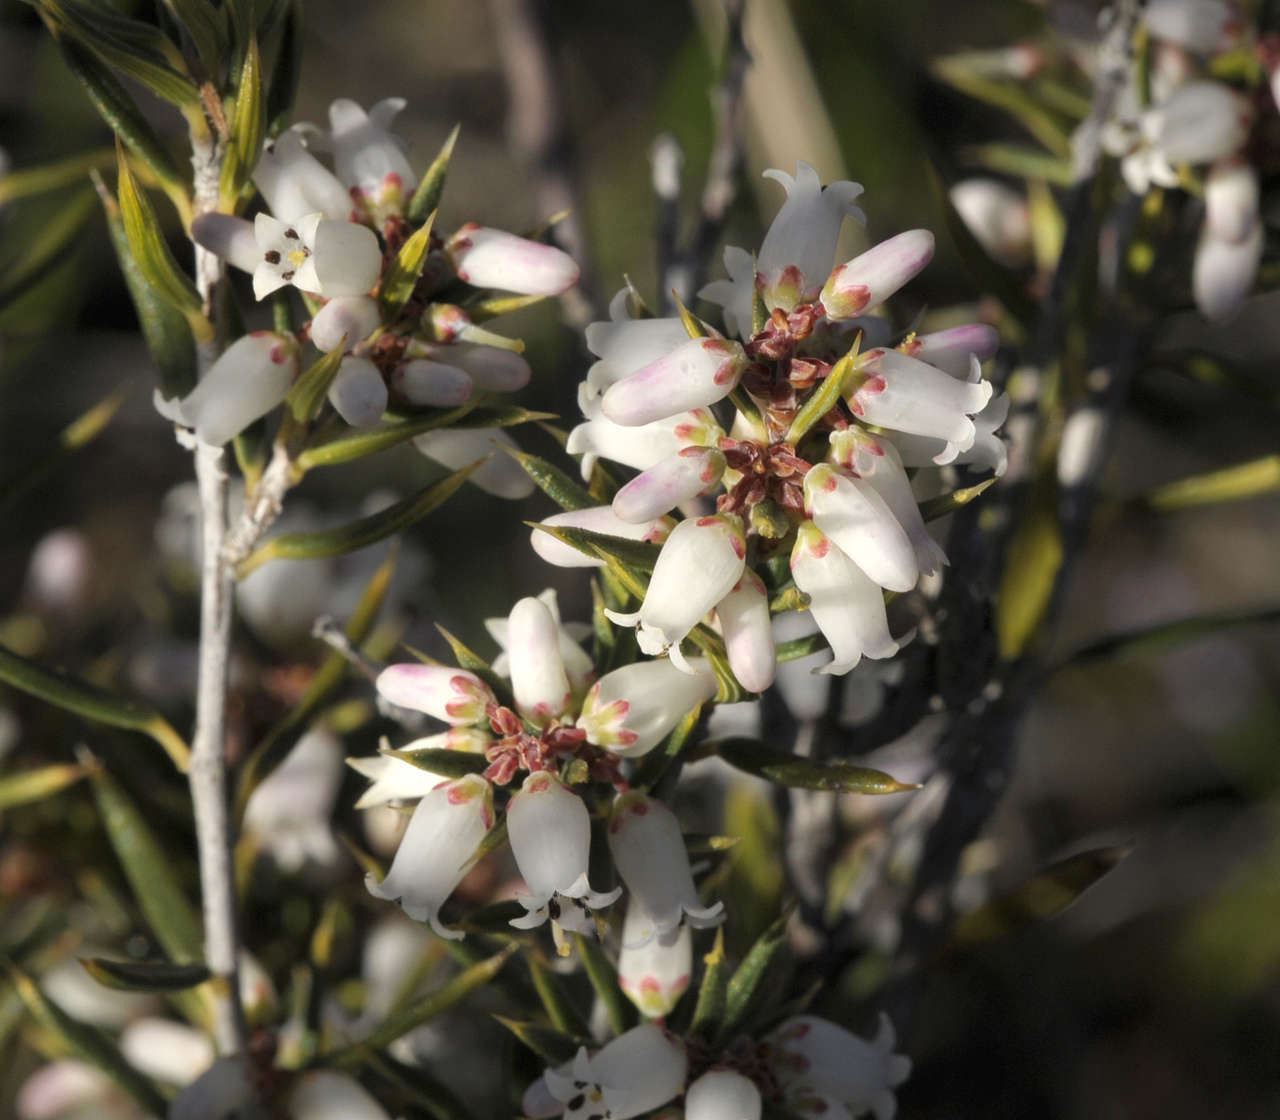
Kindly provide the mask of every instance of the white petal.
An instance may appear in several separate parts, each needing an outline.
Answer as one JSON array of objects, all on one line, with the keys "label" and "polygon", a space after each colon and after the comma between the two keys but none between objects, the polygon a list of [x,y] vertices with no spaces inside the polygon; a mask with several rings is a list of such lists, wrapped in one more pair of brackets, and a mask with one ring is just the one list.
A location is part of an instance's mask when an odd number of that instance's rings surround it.
[{"label": "white petal", "polygon": [[881,586],[894,591],[909,591],[918,581],[919,571],[911,539],[883,498],[868,480],[849,476],[824,464],[817,464],[805,477],[804,491],[806,508],[817,527],[872,579]]},{"label": "white petal", "polygon": [[[568,511],[543,519],[542,523],[549,526],[578,528],[631,540],[644,540],[659,543],[667,538],[672,522],[667,518],[657,518],[645,523],[623,522],[608,505],[580,510]],[[545,561],[561,567],[602,567],[605,561],[589,556],[541,529],[533,529],[531,536],[534,551]]]},{"label": "white petal", "polygon": [[[327,297],[365,295],[379,282],[383,260],[376,236],[368,227],[351,222],[326,220],[319,223],[315,236],[312,256],[299,272],[296,285],[305,290],[313,290]],[[314,270],[316,287],[312,288],[304,280],[302,273],[308,267]]]},{"label": "white petal", "polygon": [[513,857],[532,896],[540,906],[555,894],[566,892],[587,872],[590,840],[590,819],[585,804],[550,772],[528,774],[520,791],[508,803],[506,815]]},{"label": "white petal", "polygon": [[289,337],[268,332],[256,332],[238,339],[217,360],[192,392],[181,402],[180,409],[187,423],[196,429],[200,439],[207,443],[221,445],[282,402],[291,387],[298,368],[296,343]]},{"label": "white petal", "polygon": [[946,440],[959,452],[970,448],[977,432],[970,417],[985,407],[993,392],[990,382],[961,382],[922,362],[895,351],[874,350],[864,354],[859,369],[870,378],[856,388],[848,399],[851,410],[865,421],[889,429]]},{"label": "white petal", "polygon": [[753,692],[762,692],[773,683],[777,663],[767,596],[763,583],[748,569],[732,590],[717,605],[716,614],[721,626],[731,669],[743,687]]},{"label": "white petal", "polygon": [[459,428],[430,431],[413,439],[414,445],[421,453],[453,470],[461,469],[488,455],[488,460],[469,476],[468,481],[485,491],[505,499],[516,500],[528,497],[536,488],[534,482],[517,462],[494,445],[501,444],[515,448],[515,441],[500,428]]},{"label": "white petal", "polygon": [[370,296],[358,295],[334,298],[328,301],[312,320],[310,330],[311,341],[320,351],[329,352],[341,345],[346,337],[346,350],[351,350],[375,331],[381,322],[377,301]]},{"label": "white petal", "polygon": [[612,508],[622,520],[635,523],[644,522],[663,515],[692,498],[711,492],[718,484],[725,468],[725,457],[718,449],[693,446],[685,448],[653,465],[621,488],[613,499]]},{"label": "white petal", "polygon": [[736,1071],[712,1069],[697,1079],[686,1091],[684,1120],[760,1120],[763,1106],[760,1092],[753,1082]]},{"label": "white petal", "polygon": [[452,408],[463,403],[471,397],[473,388],[472,380],[461,368],[430,360],[417,358],[400,363],[391,374],[391,388],[399,396],[416,406]]},{"label": "white petal", "polygon": [[821,300],[830,319],[837,320],[846,319],[876,308],[920,272],[932,258],[935,244],[933,234],[927,230],[919,229],[905,232],[877,245],[833,270],[822,289]]},{"label": "white petal", "polygon": [[213,212],[198,216],[191,222],[191,237],[197,244],[221,257],[234,267],[247,272],[253,272],[262,260],[262,253],[255,235],[253,223],[231,215]]},{"label": "white petal", "polygon": [[685,673],[666,660],[636,662],[608,673],[592,687],[584,701],[577,725],[587,731],[588,740],[623,757],[639,757],[655,747],[689,711],[714,697],[717,687],[714,675],[705,661],[696,659],[688,663],[694,674]]},{"label": "white petal", "polygon": [[388,99],[375,106],[376,115],[367,113],[353,100],[339,99],[330,104],[329,115],[336,173],[345,186],[377,197],[387,191],[394,191],[406,201],[416,187],[416,178],[397,141],[388,132],[386,126],[405,103],[402,99]]},{"label": "white petal", "polygon": [[298,131],[289,129],[273,142],[268,142],[253,172],[253,179],[275,217],[285,222],[296,222],[305,215],[319,211],[327,217],[338,220],[347,220],[352,208],[350,197],[340,181],[306,150]]},{"label": "white petal", "polygon": [[328,392],[328,399],[343,420],[353,427],[360,428],[374,427],[379,423],[387,407],[388,397],[387,387],[381,373],[374,364],[366,359],[348,356],[343,358]]}]

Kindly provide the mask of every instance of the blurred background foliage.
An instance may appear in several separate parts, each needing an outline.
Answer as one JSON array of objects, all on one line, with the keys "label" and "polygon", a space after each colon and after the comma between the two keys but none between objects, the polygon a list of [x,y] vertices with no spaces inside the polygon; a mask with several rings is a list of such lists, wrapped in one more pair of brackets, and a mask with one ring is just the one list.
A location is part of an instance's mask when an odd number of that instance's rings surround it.
[{"label": "blurred background foliage", "polygon": [[[1141,370],[1055,644],[1057,664],[1022,731],[1017,771],[997,817],[967,856],[976,902],[1005,896],[1071,852],[1120,845],[1128,854],[1064,912],[1051,917],[1053,894],[1017,894],[976,946],[959,938],[932,969],[918,1024],[904,1033],[917,1070],[899,1097],[904,1117],[1273,1117],[1280,1113],[1280,637],[1280,497],[1157,512],[1137,500],[1158,484],[1270,453],[1280,446],[1280,295],[1258,295],[1231,326],[1209,329],[1190,311],[1162,326],[1157,349],[1226,352],[1243,377],[1197,377],[1179,362]],[[0,510],[0,641],[122,691],[147,691],[138,655],[164,656],[195,635],[195,602],[158,557],[153,530],[166,491],[188,477],[189,461],[151,407],[152,373],[88,182],[0,209],[0,287],[33,240],[63,218],[84,223],[32,293],[0,311],[0,480],[17,477],[42,463],[68,423],[118,389],[125,401],[99,439],[54,464]],[[725,231],[728,244],[755,245],[781,194],[759,172],[809,159],[826,181],[847,176],[864,183],[868,242],[917,225],[939,230],[939,255],[897,307],[899,321],[981,295],[943,230],[931,169],[951,183],[968,172],[966,145],[1014,136],[1006,119],[929,77],[930,59],[965,48],[999,45],[1044,30],[1045,8],[1017,1],[755,0],[747,37],[752,52],[747,173]],[[566,0],[547,5],[597,288],[586,292],[598,315],[626,272],[653,299],[655,209],[646,155],[659,132],[674,133],[685,151],[685,202],[694,203],[706,168],[719,18],[713,0],[611,4]],[[494,29],[505,3],[305,0],[304,70],[296,119],[323,121],[330,99],[408,98],[399,126],[421,168],[457,121],[463,125],[441,213],[446,229],[473,217],[516,231],[542,222],[521,156],[508,141],[509,101]],[[587,617],[586,581],[536,560],[521,522],[551,512],[542,495],[513,506],[471,489],[409,532],[398,597],[411,618],[405,640],[441,654],[436,620],[488,653],[481,620],[549,584],[558,587],[566,617]],[[0,916],[34,893],[90,905],[108,932],[130,928],[119,870],[105,862],[91,795],[85,790],[1,818]],[[0,0],[0,142],[16,168],[109,148],[110,139],[29,7]],[[500,325],[526,339],[536,378],[520,402],[572,421],[586,357],[581,341],[544,305]],[[372,490],[414,491],[439,470],[406,447],[343,472],[314,472],[291,500],[323,522],[344,521]],[[149,776],[164,760],[142,739],[95,734],[95,744],[162,833],[189,829],[181,788]],[[265,695],[245,690],[240,725],[261,731],[297,691],[288,675],[318,660],[308,638],[279,644],[244,634],[244,672],[270,672]],[[289,894],[248,940],[277,978],[286,978],[317,917],[305,896]],[[22,727],[13,757],[65,763],[83,728],[52,710],[0,691]],[[74,526],[84,560],[73,599],[63,602],[31,573],[36,546]],[[1222,616],[1233,624],[1167,636],[1120,652],[1090,648],[1099,638],[1196,616]],[[750,842],[731,893],[777,891],[771,844]],[[817,1005],[845,1019],[865,977],[831,975]],[[728,831],[769,828],[767,804],[733,803]],[[0,1115],[24,1065],[11,1041],[0,1060]],[[158,106],[153,120],[180,155],[180,123]],[[527,448],[554,457],[553,438],[528,428],[518,437]],[[1066,5],[1054,17],[1088,26],[1092,10]],[[350,776],[338,805],[347,819],[359,782]],[[169,697],[162,704],[179,729],[190,716]],[[195,867],[176,863],[189,887]]]}]

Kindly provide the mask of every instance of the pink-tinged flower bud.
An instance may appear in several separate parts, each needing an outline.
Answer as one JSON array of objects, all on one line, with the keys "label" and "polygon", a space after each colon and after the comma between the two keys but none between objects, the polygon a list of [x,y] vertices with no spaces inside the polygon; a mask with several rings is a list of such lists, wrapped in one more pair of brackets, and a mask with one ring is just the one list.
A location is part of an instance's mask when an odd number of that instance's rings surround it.
[{"label": "pink-tinged flower bud", "polygon": [[578,401],[585,420],[570,431],[566,447],[570,454],[582,454],[581,474],[588,481],[598,456],[644,471],[688,445],[714,446],[723,433],[708,410],[698,409],[678,413],[651,423],[635,426],[622,426],[603,415],[601,397],[593,395],[585,381],[579,388]]},{"label": "pink-tinged flower bud", "polygon": [[661,802],[636,790],[622,795],[615,801],[608,828],[609,844],[616,868],[632,898],[632,905],[639,904],[653,923],[637,930],[636,943],[643,944],[655,938],[672,943],[683,920],[695,928],[709,928],[719,924],[725,918],[723,902],[705,908],[700,902],[693,880],[687,852],[678,822],[673,812]]},{"label": "pink-tinged flower bud", "polygon": [[387,876],[379,883],[371,874],[366,876],[366,887],[376,898],[399,902],[405,913],[415,920],[428,922],[440,937],[457,940],[464,936],[462,931],[446,928],[440,921],[439,910],[465,874],[472,857],[494,823],[492,786],[479,775],[469,775],[427,793],[414,811]]},{"label": "pink-tinged flower bud", "polygon": [[126,1026],[119,1039],[119,1050],[128,1063],[151,1078],[176,1086],[187,1086],[213,1065],[216,1057],[212,1041],[206,1033],[182,1023],[165,1019],[148,1017],[136,1020]]},{"label": "pink-tinged flower bud", "polygon": [[586,731],[588,741],[626,759],[638,757],[653,749],[689,711],[712,698],[717,688],[715,677],[705,659],[688,661],[692,674],[679,670],[668,661],[642,661],[613,670],[595,683],[587,693],[576,725]]},{"label": "pink-tinged flower bud", "polygon": [[691,446],[677,452],[644,471],[621,488],[613,499],[612,508],[622,520],[635,523],[647,521],[667,513],[688,500],[709,493],[716,488],[725,470],[725,456],[716,448]]},{"label": "pink-tinged flower bud", "polygon": [[485,719],[488,706],[496,704],[496,699],[486,683],[474,674],[464,669],[415,663],[402,663],[389,666],[378,675],[375,685],[380,695],[391,704],[421,712],[456,726],[479,723]]},{"label": "pink-tinged flower bud", "polygon": [[218,256],[237,269],[253,273],[263,257],[254,230],[254,223],[231,215],[213,212],[196,216],[191,223],[191,237],[197,244]]},{"label": "pink-tinged flower bud", "polygon": [[997,180],[986,178],[973,178],[956,183],[949,191],[950,201],[969,231],[991,257],[1011,267],[1020,267],[1030,262],[1032,254],[1031,222],[1028,204],[1023,194]]},{"label": "pink-tinged flower bud", "polygon": [[888,439],[880,439],[857,427],[852,427],[832,434],[829,439],[831,462],[856,474],[879,494],[896,522],[906,533],[911,543],[920,572],[931,576],[947,561],[942,549],[928,534],[898,450]]},{"label": "pink-tinged flower bud", "polygon": [[1141,125],[1144,136],[1155,146],[1169,163],[1210,163],[1236,153],[1246,140],[1251,122],[1251,112],[1247,103],[1228,87],[1213,81],[1204,80],[1190,82],[1177,88],[1165,102],[1143,114]]},{"label": "pink-tinged flower bud", "polygon": [[1249,238],[1258,221],[1259,211],[1259,183],[1257,174],[1252,165],[1241,157],[1216,162],[1208,171],[1205,182],[1205,230],[1208,235],[1220,240],[1240,242]]},{"label": "pink-tinged flower bud", "polygon": [[681,1041],[653,1024],[642,1024],[619,1036],[591,1057],[584,1047],[570,1063],[547,1071],[526,1093],[522,1108],[530,1117],[561,1115],[564,1120],[589,1120],[605,1116],[611,1120],[627,1120],[653,1111],[676,1097],[683,1087],[689,1063]]},{"label": "pink-tinged flower bud", "polygon": [[399,144],[389,131],[390,123],[407,104],[402,98],[387,98],[373,105],[367,114],[356,102],[341,98],[331,103],[329,112],[335,171],[350,195],[372,215],[399,214],[416,186],[417,179]]},{"label": "pink-tinged flower bud", "polygon": [[298,345],[292,337],[263,331],[244,336],[232,344],[217,360],[190,394],[179,403],[178,411],[184,423],[194,428],[203,443],[223,445],[255,420],[269,412],[284,400],[298,371]]},{"label": "pink-tinged flower bud", "polygon": [[804,522],[799,528],[790,563],[797,587],[810,597],[809,610],[832,649],[835,659],[818,672],[842,676],[853,668],[863,656],[878,659],[892,656],[900,648],[890,635],[881,588],[869,577],[811,522]]},{"label": "pink-tinged flower bud", "polygon": [[522,716],[536,725],[544,726],[563,713],[572,699],[572,691],[560,653],[560,629],[557,621],[545,603],[536,598],[526,597],[516,602],[508,616],[506,651],[516,706]]},{"label": "pink-tinged flower bud", "polygon": [[286,1114],[289,1120],[390,1120],[390,1116],[370,1093],[348,1074],[327,1070],[311,1070],[301,1074],[294,1083],[289,1093]]},{"label": "pink-tinged flower bud", "polygon": [[645,940],[642,932],[654,929],[654,918],[633,898],[629,903],[623,929],[617,968],[619,985],[638,1010],[648,1018],[663,1018],[673,1010],[689,986],[692,968],[692,940],[689,927],[681,925],[673,942],[664,945],[660,939],[650,936]]},{"label": "pink-tinged flower bud", "polygon": [[880,305],[922,270],[931,260],[934,250],[934,236],[929,230],[918,229],[907,231],[877,245],[833,270],[823,287],[820,298],[829,319],[839,321],[864,313]]},{"label": "pink-tinged flower bud", "polygon": [[637,640],[643,652],[655,656],[668,653],[676,667],[688,671],[679,643],[730,591],[744,572],[746,549],[742,520],[733,514],[715,515],[682,521],[672,531],[659,556],[639,611],[627,614],[606,610],[606,615],[619,626],[637,626]]},{"label": "pink-tinged flower bud", "polygon": [[[554,527],[577,528],[626,539],[661,543],[666,540],[674,523],[670,518],[658,518],[642,523],[625,522],[618,518],[609,505],[580,510],[568,511],[543,519],[542,524]],[[604,560],[591,557],[548,533],[536,528],[532,531],[531,540],[534,551],[545,561],[560,567],[604,567]]]},{"label": "pink-tinged flower bud", "polygon": [[[536,597],[548,610],[557,628],[558,640],[558,657],[567,675],[571,687],[576,691],[584,688],[594,679],[595,669],[593,659],[578,643],[578,639],[586,638],[592,630],[586,623],[562,623],[555,589],[547,588]],[[511,643],[509,617],[485,619],[485,627],[493,639],[504,650],[492,662],[493,670],[500,675],[511,677],[510,650]]]},{"label": "pink-tinged flower bud", "polygon": [[1142,11],[1142,18],[1153,36],[1197,54],[1209,54],[1226,45],[1239,25],[1238,15],[1233,6],[1223,0],[1148,0]]},{"label": "pink-tinged flower bud", "polygon": [[412,442],[421,453],[452,470],[459,470],[487,456],[487,461],[469,476],[468,481],[481,489],[498,497],[511,500],[523,499],[533,493],[536,485],[515,459],[495,446],[499,444],[515,448],[515,441],[500,428],[450,428],[430,431],[414,438]]},{"label": "pink-tinged flower bud", "polygon": [[391,374],[391,389],[399,396],[413,405],[427,407],[455,407],[467,401],[472,395],[473,384],[470,377],[462,370],[456,367],[425,359],[416,358],[399,364]]},{"label": "pink-tinged flower bud", "polygon": [[583,801],[550,772],[529,773],[520,790],[507,805],[506,816],[512,853],[529,893],[516,895],[526,914],[509,922],[515,928],[532,930],[551,918],[556,943],[563,956],[569,950],[562,929],[591,936],[596,930],[590,913],[612,904],[621,893],[621,887],[605,893],[592,891],[588,878],[590,835],[590,816]]},{"label": "pink-tinged flower bud", "polygon": [[737,342],[724,339],[689,339],[674,350],[612,385],[602,397],[602,410],[609,419],[622,426],[637,426],[671,417],[676,413],[711,405],[727,396],[736,386],[748,363],[745,352]]},{"label": "pink-tinged flower bud", "polygon": [[989,381],[966,382],[960,381],[925,363],[895,351],[876,349],[865,353],[857,366],[864,379],[855,379],[853,391],[846,398],[852,411],[866,422],[890,429],[944,440],[948,445],[938,463],[951,462],[959,452],[969,450],[977,435],[971,416],[980,412],[990,399],[993,389]]},{"label": "pink-tinged flower bud", "polygon": [[995,355],[999,345],[999,333],[987,324],[974,323],[917,336],[897,348],[900,352],[924,362],[959,380],[969,380],[972,356],[982,363]]},{"label": "pink-tinged flower bud", "polygon": [[697,1079],[686,1091],[684,1110],[684,1120],[761,1120],[763,1106],[760,1091],[752,1081],[736,1071],[725,1069],[712,1069]]},{"label": "pink-tinged flower bud", "polygon": [[825,464],[817,464],[806,474],[804,488],[806,510],[817,528],[869,577],[882,587],[899,592],[910,590],[918,582],[919,570],[911,540],[883,498],[868,480],[849,476]]},{"label": "pink-tinged flower bud", "polygon": [[318,212],[326,218],[341,221],[349,220],[352,212],[351,200],[343,184],[305,149],[300,131],[292,128],[283,133],[274,141],[267,142],[252,177],[273,215],[283,223],[299,222],[304,216]]},{"label": "pink-tinged flower bud", "polygon": [[447,358],[449,363],[461,369],[469,376],[474,387],[483,391],[514,392],[527,385],[531,377],[531,368],[523,356],[512,351],[484,345],[461,343],[440,352],[437,356]]},{"label": "pink-tinged flower bud", "polygon": [[869,1042],[824,1019],[806,1014],[786,1020],[768,1036],[770,1066],[788,1101],[807,1093],[826,1097],[842,1106],[851,1117],[870,1112],[879,1120],[892,1120],[897,1109],[893,1090],[910,1076],[911,1062],[907,1057],[894,1053],[895,1035],[888,1017],[882,1013],[876,1037]]},{"label": "pink-tinged flower bud", "polygon": [[549,296],[559,294],[576,284],[580,269],[569,255],[557,248],[473,223],[468,223],[457,230],[445,245],[460,280],[477,288],[493,288],[520,294]]},{"label": "pink-tinged flower bud", "polygon": [[592,365],[585,381],[593,395],[601,393],[620,380],[666,355],[690,339],[682,322],[677,317],[593,322],[585,330],[588,347],[600,360]]},{"label": "pink-tinged flower bud", "polygon": [[1250,231],[1241,241],[1235,242],[1219,239],[1206,230],[1199,240],[1193,262],[1192,285],[1196,306],[1206,318],[1216,322],[1226,322],[1235,315],[1253,288],[1264,247],[1265,233],[1262,221],[1256,221]]},{"label": "pink-tinged flower bud", "polygon": [[416,740],[395,751],[385,750],[373,756],[346,759],[347,765],[372,783],[355,804],[356,809],[366,809],[395,802],[416,801],[450,779],[447,775],[435,773],[411,762],[405,756],[422,749],[455,750],[480,754],[492,743],[492,737],[477,727],[459,726],[441,733]]},{"label": "pink-tinged flower bud", "polygon": [[376,299],[366,295],[331,298],[312,319],[310,329],[310,339],[317,349],[327,353],[342,345],[345,336],[345,349],[351,350],[376,330],[381,324],[381,318]]},{"label": "pink-tinged flower bud", "polygon": [[742,686],[752,692],[762,692],[772,684],[777,665],[767,593],[761,580],[751,570],[745,570],[730,592],[717,604],[716,612],[723,634],[730,667]]},{"label": "pink-tinged flower bud", "polygon": [[328,391],[328,400],[346,423],[356,428],[370,428],[379,424],[387,407],[388,393],[381,371],[368,359],[347,356],[343,358]]},{"label": "pink-tinged flower bud", "polygon": [[261,258],[254,272],[254,295],[259,301],[286,284],[291,284],[303,291],[330,297],[365,295],[379,282],[383,258],[376,237],[368,227],[351,222],[326,219],[318,212],[304,216],[293,223],[283,222],[265,213],[256,215],[254,230]]}]

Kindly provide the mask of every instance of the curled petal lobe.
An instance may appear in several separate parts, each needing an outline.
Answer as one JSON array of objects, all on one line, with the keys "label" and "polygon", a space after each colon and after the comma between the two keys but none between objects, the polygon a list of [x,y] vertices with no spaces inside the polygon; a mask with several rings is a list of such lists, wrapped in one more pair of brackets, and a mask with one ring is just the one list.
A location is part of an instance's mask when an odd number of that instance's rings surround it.
[{"label": "curled petal lobe", "polygon": [[602,411],[607,418],[622,426],[638,426],[665,419],[677,413],[710,405],[724,398],[735,388],[747,364],[745,352],[737,342],[723,339],[696,338],[688,340],[672,351],[613,384],[602,397]]},{"label": "curled petal lobe", "polygon": [[[545,1072],[541,1081],[545,1093],[526,1094],[525,1101],[538,1107],[547,1100],[561,1103],[564,1120],[589,1120],[594,1117],[610,1120],[629,1120],[658,1108],[675,1098],[683,1087],[687,1072],[688,1061],[682,1042],[653,1024],[642,1024],[622,1034],[590,1057],[584,1047],[571,1062]],[[555,1115],[552,1111],[543,1109],[535,1115]]]},{"label": "curled petal lobe", "polygon": [[267,143],[253,173],[253,180],[275,217],[285,223],[298,222],[303,216],[318,212],[328,219],[346,221],[352,212],[351,200],[344,185],[306,149],[299,130],[289,129],[274,141]]},{"label": "curled petal lobe", "polygon": [[[724,264],[730,278],[714,281],[704,286],[698,293],[699,297],[722,306],[726,325],[731,334],[745,340],[752,335],[756,264],[752,254],[741,248],[726,246],[724,253]],[[830,255],[834,258],[835,246],[833,242]]]},{"label": "curled petal lobe", "polygon": [[589,741],[623,757],[638,757],[653,749],[689,711],[714,697],[717,687],[714,674],[705,660],[695,659],[687,663],[691,673],[682,672],[668,661],[642,661],[613,670],[593,685],[584,700],[577,726],[585,730]]},{"label": "curled petal lobe", "polygon": [[415,801],[449,780],[447,775],[436,774],[407,761],[404,755],[420,749],[455,750],[481,754],[492,741],[490,736],[478,728],[461,726],[413,741],[395,751],[384,750],[375,756],[347,759],[347,764],[372,783],[354,806],[358,809],[370,808],[398,801]]},{"label": "curled petal lobe", "polygon": [[578,280],[579,268],[572,258],[557,248],[522,238],[507,232],[470,223],[460,228],[447,243],[446,249],[453,261],[458,277],[466,283],[482,288],[493,288],[527,295],[557,295],[572,287]]},{"label": "curled petal lobe", "polygon": [[392,704],[427,714],[456,726],[478,723],[486,718],[486,709],[497,702],[488,686],[475,674],[463,669],[412,663],[390,665],[380,673],[375,683],[378,693]]}]

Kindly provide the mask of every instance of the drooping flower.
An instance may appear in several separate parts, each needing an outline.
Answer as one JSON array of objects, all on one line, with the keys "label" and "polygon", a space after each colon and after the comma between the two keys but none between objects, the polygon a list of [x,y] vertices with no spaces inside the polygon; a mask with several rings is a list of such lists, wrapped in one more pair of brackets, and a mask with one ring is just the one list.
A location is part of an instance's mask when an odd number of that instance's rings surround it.
[{"label": "drooping flower", "polygon": [[740,1073],[729,1069],[711,1069],[691,1084],[686,1091],[684,1120],[760,1120],[763,1108],[760,1091],[752,1081]]},{"label": "drooping flower", "polygon": [[692,969],[692,937],[689,926],[680,925],[675,940],[665,945],[661,938],[650,936],[646,939],[644,933],[655,928],[654,919],[634,897],[628,904],[617,967],[619,986],[641,1013],[649,1018],[663,1018],[671,1012],[689,986]]},{"label": "drooping flower", "polygon": [[256,835],[258,844],[286,871],[297,872],[309,861],[322,866],[332,866],[340,857],[340,849],[332,829],[331,816],[341,785],[343,769],[341,743],[333,733],[320,726],[302,737],[281,763],[253,792],[245,808],[244,821],[246,829]]},{"label": "drooping flower", "polygon": [[653,749],[690,710],[712,698],[717,688],[714,674],[704,659],[686,661],[688,672],[678,668],[670,661],[643,661],[621,667],[607,674],[592,686],[584,699],[577,726],[585,731],[587,740],[623,758],[639,757]]},{"label": "drooping flower", "polygon": [[603,1117],[609,1120],[628,1120],[660,1107],[676,1097],[683,1087],[689,1063],[681,1041],[653,1024],[642,1024],[617,1037],[592,1056],[584,1048],[566,1065],[546,1071],[525,1094],[524,1111],[531,1116],[563,1115],[564,1120],[588,1120],[592,1117]]},{"label": "drooping flower", "polygon": [[388,126],[407,104],[403,98],[388,98],[375,103],[367,112],[351,99],[336,99],[329,107],[330,137],[336,175],[346,187],[351,198],[368,218],[377,223],[388,215],[401,214],[417,183],[417,177]]},{"label": "drooping flower", "polygon": [[738,581],[716,606],[716,617],[723,635],[730,667],[742,686],[752,692],[762,692],[772,684],[777,666],[767,593],[763,583],[751,570],[745,570]]}]

